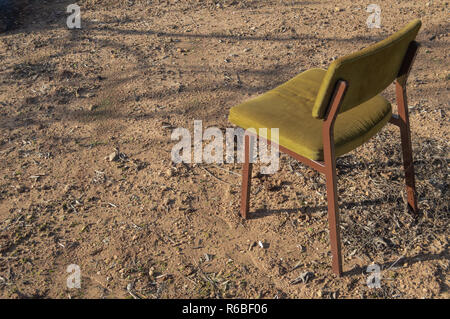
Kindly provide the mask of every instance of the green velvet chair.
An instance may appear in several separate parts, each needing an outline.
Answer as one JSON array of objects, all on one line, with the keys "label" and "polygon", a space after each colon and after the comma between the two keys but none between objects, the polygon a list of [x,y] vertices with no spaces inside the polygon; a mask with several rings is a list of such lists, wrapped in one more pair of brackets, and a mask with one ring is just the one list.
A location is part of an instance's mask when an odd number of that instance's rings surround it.
[{"label": "green velvet chair", "polygon": [[[312,69],[304,72],[281,85],[257,97],[231,108],[229,116],[229,120],[236,125],[245,129],[271,128],[279,128],[279,150],[326,175],[328,214],[333,272],[340,276],[342,272],[342,265],[339,228],[339,217],[336,181],[336,157],[351,151],[366,142],[389,122],[398,126],[400,130],[408,203],[413,212],[417,212],[417,206],[407,103],[406,98],[406,80],[419,46],[415,38],[421,26],[421,20],[414,20],[393,35],[360,51],[340,58],[331,63],[328,70]],[[252,164],[249,155],[249,135],[245,135],[245,154],[242,175],[241,214],[246,220],[249,209]],[[395,80],[398,115],[393,115],[391,105],[380,93]],[[266,141],[271,144],[270,133]]]}]

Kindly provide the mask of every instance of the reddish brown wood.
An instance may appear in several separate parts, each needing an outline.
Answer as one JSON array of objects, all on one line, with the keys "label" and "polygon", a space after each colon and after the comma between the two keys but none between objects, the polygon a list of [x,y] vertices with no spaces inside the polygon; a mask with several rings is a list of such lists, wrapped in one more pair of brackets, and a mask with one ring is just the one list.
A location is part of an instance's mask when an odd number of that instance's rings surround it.
[{"label": "reddish brown wood", "polygon": [[339,276],[342,276],[342,262],[340,237],[339,214],[336,169],[336,161],[334,145],[334,125],[337,114],[347,87],[347,83],[344,81],[338,81],[336,86],[326,118],[324,121],[322,130],[323,140],[323,146],[325,169],[326,184],[327,190],[328,216],[330,243],[332,255],[332,266],[333,272]]},{"label": "reddish brown wood", "polygon": [[280,145],[279,144],[279,149],[284,153],[288,154],[289,155],[298,161],[303,163],[314,169],[319,172],[324,173],[325,169],[325,165],[322,162],[311,160],[296,153]]},{"label": "reddish brown wood", "polygon": [[418,212],[415,184],[414,164],[413,166],[412,150],[410,128],[406,92],[406,87],[402,85],[398,82],[396,82],[396,95],[398,108],[398,112],[400,120],[400,128],[402,149],[403,163],[405,174],[406,189],[407,195],[407,200],[410,207],[414,213]]},{"label": "reddish brown wood", "polygon": [[249,211],[250,194],[251,184],[252,164],[250,160],[250,136],[246,134],[244,138],[244,161],[242,171],[241,197],[241,216],[245,219],[247,219],[247,215]]},{"label": "reddish brown wood", "polygon": [[415,185],[415,177],[412,153],[411,136],[407,101],[406,86],[407,79],[416,56],[419,46],[418,42],[412,41],[409,47],[399,72],[398,77],[395,82],[396,92],[396,96],[398,111],[397,123],[394,123],[400,127],[402,149],[403,163],[405,173],[405,177],[407,197],[408,204],[414,213],[418,213],[417,199]]}]

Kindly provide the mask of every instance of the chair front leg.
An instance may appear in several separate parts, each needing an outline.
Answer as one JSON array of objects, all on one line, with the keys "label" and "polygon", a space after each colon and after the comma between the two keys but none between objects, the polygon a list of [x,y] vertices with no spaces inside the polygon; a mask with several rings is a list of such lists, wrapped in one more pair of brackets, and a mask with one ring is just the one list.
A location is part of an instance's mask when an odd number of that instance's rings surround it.
[{"label": "chair front leg", "polygon": [[398,113],[400,120],[400,124],[399,122],[401,137],[402,151],[403,163],[404,167],[407,197],[408,204],[414,213],[418,212],[416,193],[415,184],[414,168],[412,154],[411,136],[407,102],[406,94],[406,90],[405,86],[400,84],[401,83],[396,82],[396,92],[398,108]]},{"label": "chair front leg", "polygon": [[324,122],[322,132],[323,142],[324,168],[324,172],[326,179],[328,210],[328,218],[331,250],[332,254],[332,266],[333,272],[339,276],[342,276],[342,261],[341,252],[340,233],[339,214],[336,169],[336,162],[334,140],[334,123],[341,103],[347,87],[347,83],[344,81],[338,81],[332,98],[328,113]]},{"label": "chair front leg", "polygon": [[245,219],[247,219],[247,215],[249,211],[250,193],[251,186],[252,164],[250,160],[250,137],[246,134],[244,141],[244,161],[242,171],[241,197],[241,216]]},{"label": "chair front leg", "polygon": [[330,143],[330,147],[324,148],[324,154],[325,172],[327,193],[328,211],[328,217],[330,241],[332,256],[332,266],[333,272],[339,276],[342,276],[342,263],[341,250],[340,233],[339,212],[337,186],[336,162],[333,148]]}]

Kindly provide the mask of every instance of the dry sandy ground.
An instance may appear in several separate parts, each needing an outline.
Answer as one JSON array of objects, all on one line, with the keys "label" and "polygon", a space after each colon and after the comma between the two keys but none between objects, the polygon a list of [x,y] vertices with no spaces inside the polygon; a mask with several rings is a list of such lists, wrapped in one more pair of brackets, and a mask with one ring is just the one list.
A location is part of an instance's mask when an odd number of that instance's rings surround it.
[{"label": "dry sandy ground", "polygon": [[[71,1],[33,1],[18,28],[0,35],[0,297],[7,298],[132,298],[131,294],[144,298],[448,298],[448,220],[448,163],[449,6],[447,1],[217,1],[137,1],[81,0],[82,30],[67,30],[65,9]],[[203,126],[231,127],[226,115],[233,105],[268,90],[311,67],[327,67],[331,60],[382,39],[416,17],[424,21],[418,39],[423,44],[408,84],[415,166],[421,216],[415,218],[405,209],[403,177],[398,130],[390,124],[368,143],[338,160],[339,183],[345,277],[337,278],[331,272],[324,180],[320,175],[282,155],[280,172],[267,178],[256,174],[253,180],[251,218],[244,222],[239,216],[240,164],[171,166],[170,151],[174,144],[170,138],[173,127],[193,128],[193,119],[203,120]],[[382,267],[381,289],[369,289],[365,269],[373,262]],[[372,2],[381,5],[381,29],[367,29],[367,5]],[[81,268],[81,289],[66,288],[67,268],[72,263]],[[304,272],[315,274],[306,283],[290,283]],[[104,160],[116,147],[121,153],[116,161]],[[384,94],[392,100],[394,91],[390,87]],[[265,249],[253,244],[259,241],[267,243]]]}]

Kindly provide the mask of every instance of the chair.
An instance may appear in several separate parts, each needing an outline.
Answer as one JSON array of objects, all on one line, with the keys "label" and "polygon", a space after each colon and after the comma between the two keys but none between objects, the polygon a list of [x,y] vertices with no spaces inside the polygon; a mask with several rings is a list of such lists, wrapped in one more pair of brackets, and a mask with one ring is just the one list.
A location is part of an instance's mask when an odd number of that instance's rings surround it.
[{"label": "chair", "polygon": [[[328,70],[311,69],[300,74],[281,85],[257,97],[231,108],[229,115],[230,122],[244,129],[275,128],[279,128],[279,150],[325,175],[326,181],[328,208],[328,217],[333,273],[342,276],[342,267],[336,169],[336,157],[353,150],[367,141],[384,127],[389,122],[400,127],[403,160],[405,175],[408,206],[416,214],[418,210],[416,196],[406,90],[407,78],[419,46],[414,40],[421,26],[421,20],[414,20],[393,35],[360,51],[340,58],[331,63]],[[246,134],[244,144],[244,160],[242,172],[241,201],[241,216],[247,220],[249,208],[252,165],[249,152],[249,135]],[[392,114],[391,104],[379,94],[395,80],[398,115]],[[267,143],[273,143],[269,135],[265,137]]]}]

